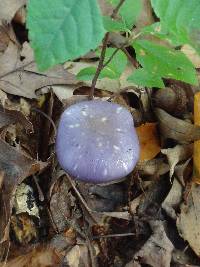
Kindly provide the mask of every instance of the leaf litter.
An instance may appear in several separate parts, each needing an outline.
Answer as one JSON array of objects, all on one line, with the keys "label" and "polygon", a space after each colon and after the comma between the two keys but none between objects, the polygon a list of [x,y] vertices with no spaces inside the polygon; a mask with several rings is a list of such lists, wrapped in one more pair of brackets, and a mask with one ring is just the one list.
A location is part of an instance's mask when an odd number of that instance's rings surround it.
[{"label": "leaf litter", "polygon": [[[154,94],[158,89],[148,90],[132,86],[125,80],[136,67],[129,64],[118,80],[104,79],[98,80],[95,97],[120,103],[130,110],[135,120],[141,142],[141,158],[134,172],[117,184],[101,185],[91,185],[71,182],[68,176],[61,170],[56,161],[54,146],[55,135],[49,122],[45,123],[41,112],[48,114],[56,124],[64,107],[85,99],[92,82],[80,82],[75,76],[82,65],[96,66],[98,62],[93,53],[84,56],[80,60],[55,67],[43,73],[38,71],[27,39],[21,41],[19,33],[13,26],[16,21],[24,28],[24,13],[14,18],[16,12],[25,8],[26,1],[13,0],[8,3],[1,0],[0,7],[0,150],[0,253],[1,266],[28,266],[33,267],[44,266],[111,266],[142,267],[146,265],[154,267],[185,266],[200,266],[199,238],[199,185],[191,184],[192,170],[193,142],[200,139],[200,129],[198,125],[194,125],[188,101],[181,101],[184,114],[176,114],[177,109],[166,110],[169,98],[164,96],[161,101],[154,102]],[[136,30],[155,21],[148,1],[143,1],[143,14],[136,26]],[[184,53],[194,61],[197,67],[199,63],[192,51],[187,47],[182,47]],[[114,34],[109,38],[112,45],[123,41],[123,36]],[[105,14],[110,14],[112,8],[103,1],[99,0]],[[184,261],[174,255],[181,251]],[[183,84],[178,85],[185,91]],[[42,140],[46,140],[45,147]],[[172,86],[176,83],[172,81]]]}]

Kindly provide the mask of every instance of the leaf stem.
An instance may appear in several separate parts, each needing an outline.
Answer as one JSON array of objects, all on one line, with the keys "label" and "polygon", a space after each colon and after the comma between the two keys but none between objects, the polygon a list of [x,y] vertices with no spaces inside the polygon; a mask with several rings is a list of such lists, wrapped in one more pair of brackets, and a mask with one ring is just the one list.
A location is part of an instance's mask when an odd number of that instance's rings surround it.
[{"label": "leaf stem", "polygon": [[[101,72],[104,66],[104,62],[106,51],[107,45],[109,38],[109,32],[107,32],[103,40],[103,44],[99,61],[96,72],[92,81],[92,83],[89,98],[91,101],[94,97],[94,92],[96,84],[96,83]],[[113,11],[111,17],[111,18],[115,18],[120,8],[123,4],[126,1],[124,0],[120,0],[119,4],[116,7]]]}]

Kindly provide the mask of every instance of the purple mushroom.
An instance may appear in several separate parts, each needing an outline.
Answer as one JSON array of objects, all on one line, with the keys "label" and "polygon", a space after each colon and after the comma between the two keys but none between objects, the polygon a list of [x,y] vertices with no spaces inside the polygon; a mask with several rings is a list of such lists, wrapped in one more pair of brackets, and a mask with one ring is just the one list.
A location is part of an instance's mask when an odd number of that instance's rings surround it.
[{"label": "purple mushroom", "polygon": [[85,101],[72,105],[64,111],[61,117],[58,129],[56,141],[56,151],[59,163],[66,172],[76,179],[92,183],[103,183],[119,179],[129,174],[134,168],[139,158],[139,141],[135,130],[132,116],[127,109],[117,104],[99,100],[94,100],[92,101]]}]

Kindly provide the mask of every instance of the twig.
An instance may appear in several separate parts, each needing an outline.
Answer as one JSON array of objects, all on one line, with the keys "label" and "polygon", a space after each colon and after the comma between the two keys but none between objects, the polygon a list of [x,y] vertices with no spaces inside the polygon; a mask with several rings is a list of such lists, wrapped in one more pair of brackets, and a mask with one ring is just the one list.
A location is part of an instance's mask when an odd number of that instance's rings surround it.
[{"label": "twig", "polygon": [[104,238],[111,238],[120,237],[135,236],[135,234],[133,233],[122,233],[120,234],[111,234],[105,235],[95,236],[94,235],[92,239],[94,240]]},{"label": "twig", "polygon": [[[109,38],[109,32],[107,32],[103,40],[103,44],[99,61],[96,72],[92,81],[92,83],[89,98],[91,101],[94,97],[94,92],[96,84],[97,81],[101,71],[103,69],[103,65],[105,57],[106,49]],[[116,7],[113,11],[111,18],[115,18],[116,15],[120,8],[123,4],[126,1],[124,0],[120,0],[119,4]]]}]

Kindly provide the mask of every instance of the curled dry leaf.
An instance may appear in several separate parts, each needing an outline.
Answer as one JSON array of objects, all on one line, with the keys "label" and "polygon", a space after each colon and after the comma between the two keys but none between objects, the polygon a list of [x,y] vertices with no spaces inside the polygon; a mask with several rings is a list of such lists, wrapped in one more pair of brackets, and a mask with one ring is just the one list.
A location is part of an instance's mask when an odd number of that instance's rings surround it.
[{"label": "curled dry leaf", "polygon": [[168,238],[165,232],[165,230],[162,221],[150,221],[150,225],[153,232],[152,236],[148,239],[141,249],[135,254],[134,259],[136,261],[143,264],[147,264],[154,267],[170,267],[171,258],[172,256],[172,252],[174,247],[170,240]]},{"label": "curled dry leaf", "polygon": [[193,184],[191,188],[191,192],[190,193],[186,204],[182,204],[181,207],[181,212],[177,220],[177,226],[179,233],[185,241],[186,240],[187,240],[190,246],[199,257],[200,255],[200,196],[200,186],[195,184]]},{"label": "curled dry leaf", "polygon": [[0,170],[4,172],[5,177],[3,183],[0,202],[1,202],[0,209],[0,243],[5,237],[8,223],[9,223],[12,206],[13,196],[15,192],[17,185],[23,181],[27,177],[34,174],[44,168],[46,164],[27,157],[19,151],[12,147],[2,140],[0,140]]},{"label": "curled dry leaf", "polygon": [[157,135],[156,123],[146,123],[136,128],[137,133],[139,138],[140,146],[140,161],[150,160],[154,158],[160,151],[160,144],[158,134]]},{"label": "curled dry leaf", "polygon": [[48,248],[39,248],[33,249],[30,253],[20,256],[8,261],[5,266],[4,262],[0,264],[0,267],[5,267],[3,266],[10,267],[28,267],[26,266],[33,267],[57,267],[61,266],[61,260],[55,250],[51,248],[46,247]]},{"label": "curled dry leaf", "polygon": [[192,156],[193,152],[193,144],[189,144],[187,145],[178,145],[172,148],[164,149],[161,150],[162,153],[167,156],[168,162],[169,162],[170,170],[170,177],[171,179],[174,173],[175,166],[180,162],[188,159]]},{"label": "curled dry leaf", "polygon": [[161,134],[165,139],[170,138],[175,140],[180,143],[183,142],[191,142],[200,139],[200,126],[196,126],[190,123],[172,116],[163,110],[156,107],[155,112],[159,122],[159,126]]}]

